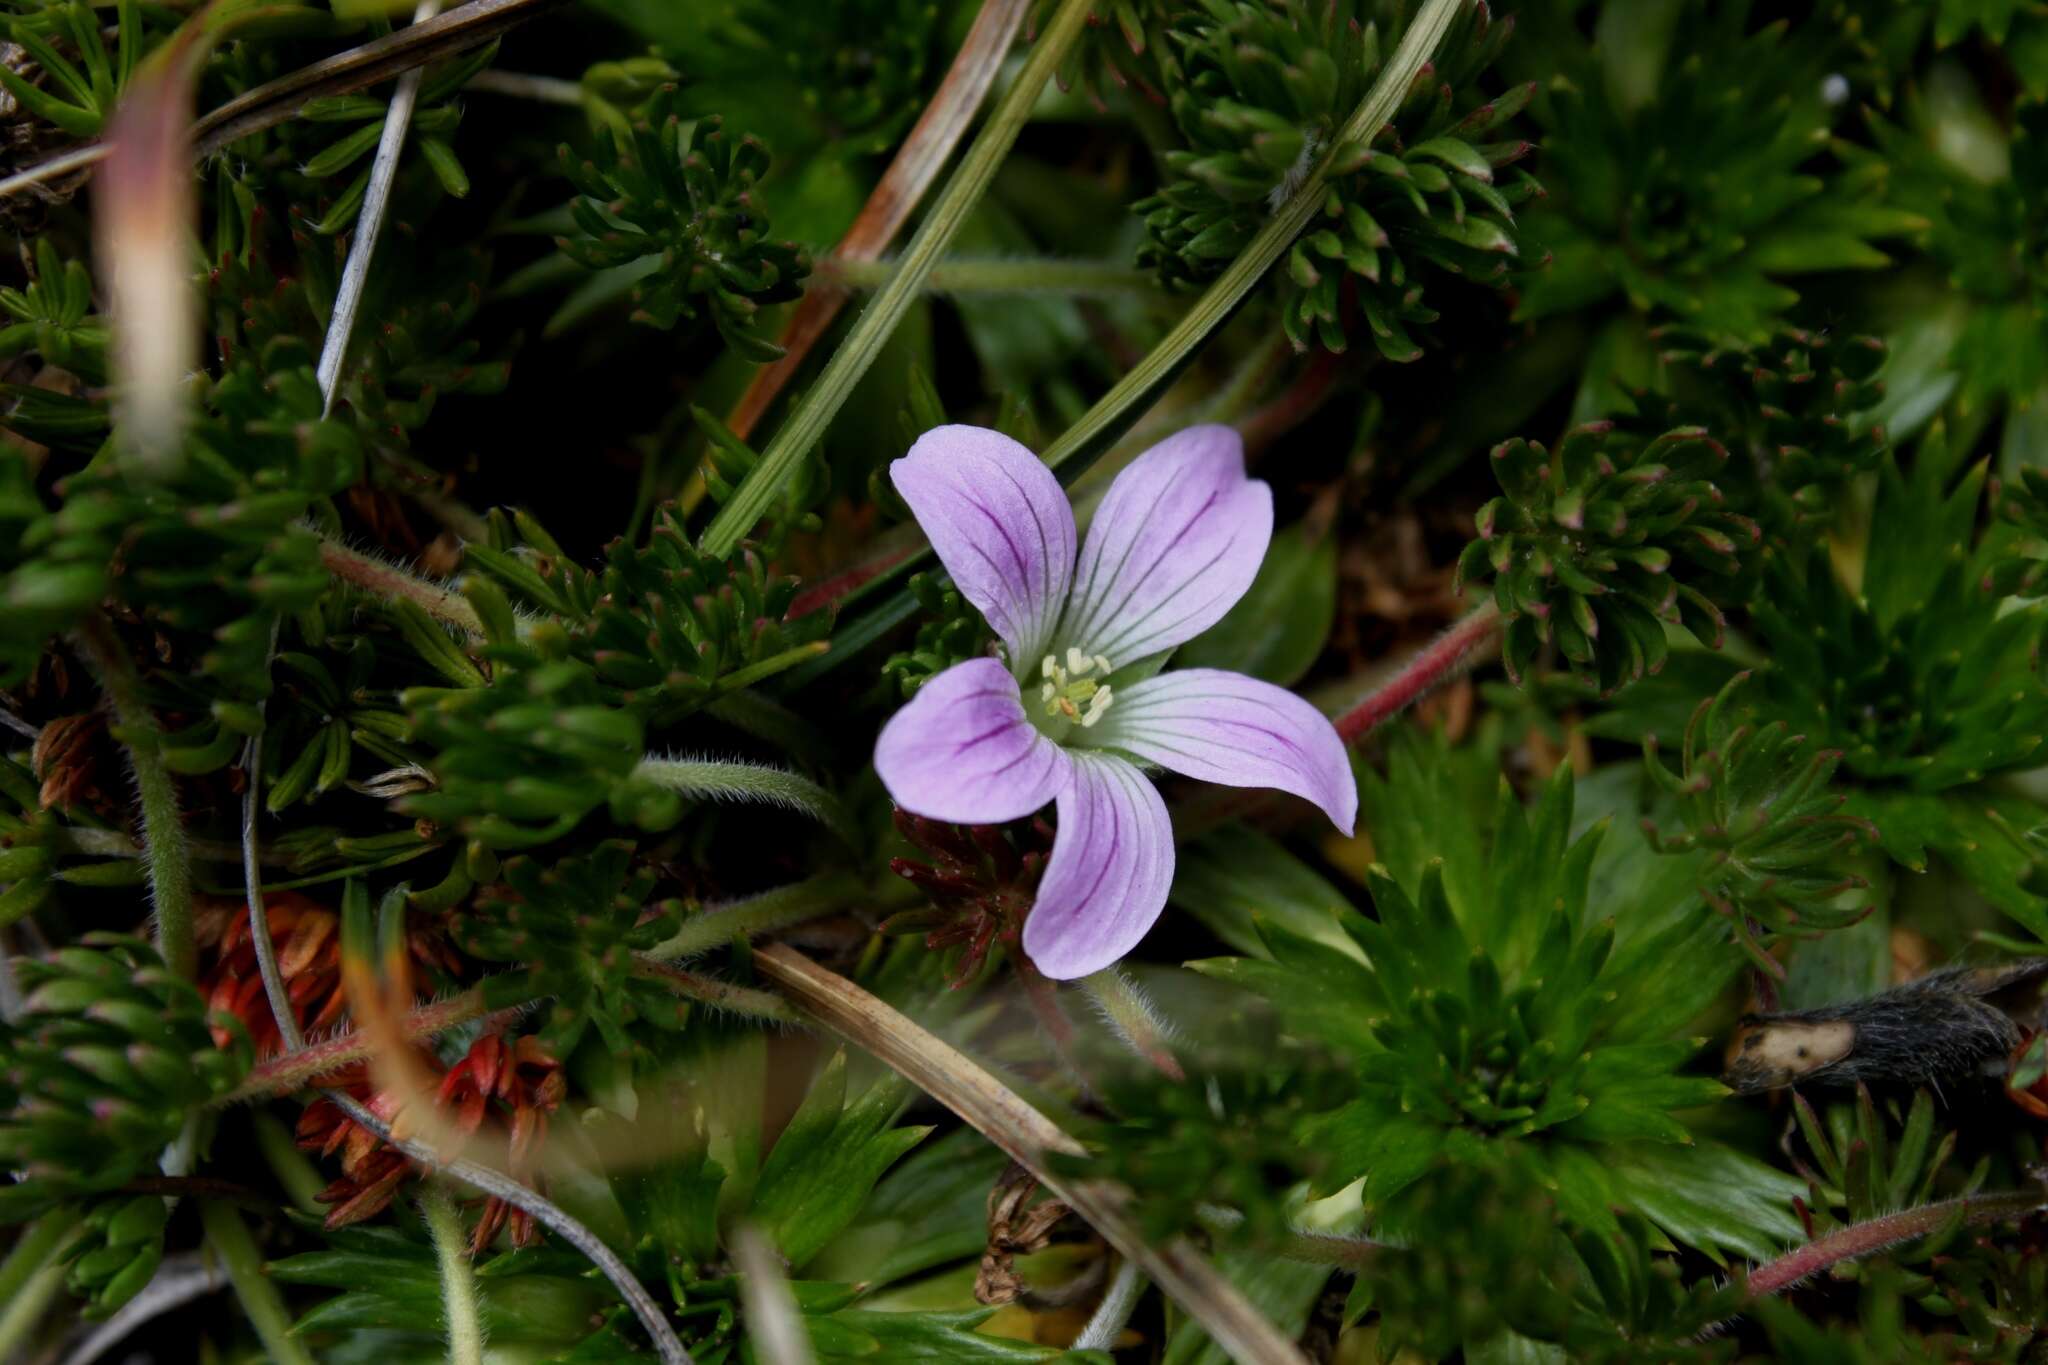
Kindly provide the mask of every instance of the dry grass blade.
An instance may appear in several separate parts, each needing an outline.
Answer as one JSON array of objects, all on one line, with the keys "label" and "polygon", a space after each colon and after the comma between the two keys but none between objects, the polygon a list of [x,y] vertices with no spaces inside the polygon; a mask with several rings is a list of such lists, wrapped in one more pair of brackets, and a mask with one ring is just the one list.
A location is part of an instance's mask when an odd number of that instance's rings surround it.
[{"label": "dry grass blade", "polygon": [[[400,77],[390,100],[359,215],[317,368],[317,378],[322,393],[323,415],[331,413],[342,368],[388,206],[392,188],[425,71],[415,66]],[[421,0],[414,15],[414,27],[431,20],[441,0]]]},{"label": "dry grass blade", "polygon": [[[936,94],[906,138],[861,211],[830,255],[842,261],[876,261],[899,233],[965,133],[997,75],[1033,0],[986,0]],[[815,287],[806,292],[779,339],[784,355],[756,373],[728,418],[727,427],[744,440],[797,371],[812,346],[824,334],[850,297],[843,290]]]},{"label": "dry grass blade", "polygon": [[1082,1145],[979,1065],[867,991],[783,944],[756,950],[756,967],[804,1012],[890,1066],[946,1106],[1024,1167],[1140,1268],[1234,1359],[1247,1365],[1306,1365],[1302,1353],[1201,1255],[1183,1241],[1156,1248],[1147,1242],[1124,1212],[1124,1195],[1114,1186],[1059,1177],[1046,1167],[1048,1154],[1083,1155]]},{"label": "dry grass blade", "polygon": [[[312,64],[248,91],[207,114],[193,126],[194,154],[204,159],[240,139],[291,120],[313,99],[354,92],[485,43],[566,0],[472,0],[456,9]],[[0,198],[101,162],[108,154],[107,142],[76,147],[0,181]]]}]

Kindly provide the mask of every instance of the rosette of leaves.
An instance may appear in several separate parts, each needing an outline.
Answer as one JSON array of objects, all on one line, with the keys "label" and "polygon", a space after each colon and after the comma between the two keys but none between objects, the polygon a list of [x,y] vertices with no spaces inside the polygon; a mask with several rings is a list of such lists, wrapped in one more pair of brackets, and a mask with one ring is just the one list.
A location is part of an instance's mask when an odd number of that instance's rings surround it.
[{"label": "rosette of leaves", "polygon": [[591,1029],[609,1053],[622,1058],[633,1050],[626,1026],[638,1019],[679,1027],[687,1009],[666,986],[635,978],[635,952],[653,947],[674,932],[680,907],[676,902],[649,903],[657,874],[634,863],[634,845],[624,840],[607,840],[586,853],[546,863],[523,855],[504,861],[501,883],[485,889],[461,919],[455,939],[464,952],[488,962],[519,964],[517,968],[487,977],[486,994],[510,1005],[545,996],[555,999],[540,1036],[558,1056],[569,1057]]},{"label": "rosette of leaves", "polygon": [[1946,440],[1938,431],[1922,444],[1910,475],[1891,465],[1882,470],[1860,596],[1845,588],[1824,552],[1777,559],[1752,609],[1758,635],[1775,664],[1764,680],[1769,710],[1842,754],[1847,770],[1861,780],[1899,782],[1917,791],[1937,791],[2037,763],[2048,740],[2048,693],[2035,662],[2048,622],[2048,608],[2035,603],[2011,608],[1997,586],[2001,574],[1994,543],[1973,554],[1973,526],[1986,474],[1980,464],[1948,488]]},{"label": "rosette of leaves", "polygon": [[1523,274],[1516,317],[1526,320],[1581,310],[1621,295],[1637,313],[1665,312],[1718,337],[1760,341],[1799,296],[1785,281],[1820,272],[1882,267],[1890,260],[1874,243],[1910,232],[1923,220],[1886,200],[1886,166],[1869,158],[1842,165],[1831,136],[1838,110],[1827,98],[1826,81],[1850,58],[1835,20],[1818,16],[1794,30],[1783,19],[1752,27],[1753,5],[1739,0],[1717,6],[1604,4],[1589,47],[1557,52],[1566,69],[1543,107],[1545,182],[1554,194],[1525,224],[1529,242],[1552,255],[1548,267]]},{"label": "rosette of leaves", "polygon": [[1489,578],[1506,627],[1502,657],[1512,679],[1526,678],[1540,650],[1554,643],[1574,672],[1608,692],[1661,668],[1668,651],[1664,623],[1679,623],[1712,648],[1720,646],[1726,619],[1715,599],[1733,596],[1749,549],[1761,539],[1756,523],[1731,511],[1714,478],[1727,461],[1727,450],[1698,427],[1676,428],[1648,441],[1617,430],[1612,422],[1595,422],[1568,431],[1554,453],[1518,437],[1494,448],[1491,465],[1504,494],[1483,506],[1475,518],[1478,534],[1458,562],[1458,584]]},{"label": "rosette of leaves", "polygon": [[247,1048],[216,1048],[202,998],[192,985],[169,971],[151,946],[136,937],[94,932],[42,959],[21,959],[17,968],[26,996],[21,1016],[0,1027],[0,1164],[20,1175],[18,1182],[0,1187],[0,1221],[20,1221],[78,1196],[110,1191],[154,1170],[164,1148],[178,1136],[192,1112],[236,1086],[247,1067]]},{"label": "rosette of leaves", "polygon": [[[1725,1095],[1719,1083],[1686,1071],[1702,1039],[1682,1034],[1734,974],[1738,961],[1711,918],[1683,906],[1646,904],[1628,885],[1604,877],[1598,883],[1624,921],[1590,899],[1605,822],[1572,839],[1573,781],[1565,764],[1528,811],[1503,782],[1489,830],[1445,771],[1444,754],[1404,741],[1389,778],[1363,785],[1364,825],[1399,871],[1377,864],[1367,873],[1377,919],[1343,908],[1337,920],[1350,944],[1311,938],[1262,922],[1265,957],[1215,959],[1194,966],[1264,996],[1291,1033],[1348,1058],[1353,1078],[1347,1102],[1302,1122],[1299,1141],[1325,1162],[1316,1188],[1332,1191],[1362,1177],[1366,1208],[1386,1215],[1416,1182],[1466,1167],[1545,1189],[1565,1229],[1618,1236],[1618,1213],[1634,1211],[1690,1245],[1767,1254],[1792,1228],[1781,1204],[1787,1182],[1731,1150],[1696,1146],[1677,1113]],[[1725,1186],[1713,1204],[1682,1215],[1660,1197],[1662,1171],[1714,1167]],[[1398,1217],[1384,1231],[1405,1236]]]},{"label": "rosette of leaves", "polygon": [[573,261],[593,271],[631,268],[638,277],[631,290],[635,318],[666,330],[706,312],[727,344],[749,359],[769,360],[781,349],[752,330],[761,307],[798,298],[810,266],[808,253],[796,243],[768,237],[770,226],[755,191],[770,162],[766,146],[750,136],[731,137],[716,117],[687,121],[678,114],[672,86],[635,119],[624,137],[603,133],[592,156],[578,159],[565,145],[559,153],[564,172],[583,196],[570,205],[579,236],[558,238],[558,246]]},{"label": "rosette of leaves", "polygon": [[1868,821],[1842,812],[1847,796],[1829,786],[1842,755],[1812,745],[1806,736],[1793,734],[1783,719],[1760,723],[1753,710],[1735,705],[1735,693],[1750,677],[1744,672],[1699,705],[1686,728],[1677,773],[1662,762],[1654,734],[1644,742],[1645,769],[1676,800],[1687,832],[1666,837],[1646,818],[1643,828],[1657,852],[1676,855],[1701,853],[1699,890],[1709,906],[1730,920],[1736,939],[1765,970],[1781,975],[1783,970],[1765,950],[1772,936],[1790,933],[1818,933],[1852,924],[1869,912],[1868,904],[1842,904],[1844,894],[1868,884],[1848,866],[1857,847],[1875,844],[1876,830]]},{"label": "rosette of leaves", "polygon": [[[677,508],[663,506],[643,546],[616,539],[606,547],[604,566],[593,571],[575,563],[532,516],[493,517],[491,544],[467,547],[468,564],[500,588],[514,594],[521,603],[549,613],[566,634],[566,649],[589,664],[606,697],[639,713],[651,727],[671,724],[731,691],[754,684],[820,652],[833,620],[827,609],[792,617],[799,581],[772,571],[751,545],[722,560],[697,552]],[[518,634],[509,606],[483,612],[494,645],[511,644]]]},{"label": "rosette of leaves", "polygon": [[1935,113],[1929,100],[1909,103],[1904,128],[1874,115],[1869,120],[1877,152],[1892,168],[1897,201],[1926,216],[1915,244],[1945,272],[1947,289],[1961,298],[1946,367],[1958,376],[1959,394],[1966,404],[2039,402],[2048,382],[2048,333],[2041,321],[2048,304],[2048,103],[2022,101],[2003,125],[1978,105],[1982,97],[1952,70],[1937,82],[1949,106]]},{"label": "rosette of leaves", "polygon": [[1651,333],[1678,392],[1670,404],[1673,413],[1691,413],[1748,457],[1748,467],[1740,477],[1740,499],[1780,535],[1801,519],[1829,520],[1850,478],[1876,470],[1888,448],[1884,428],[1867,415],[1883,397],[1884,386],[1877,376],[1889,354],[1884,342],[1874,337],[1782,326],[1756,346],[1724,345],[1697,331],[1669,326]]},{"label": "rosette of leaves", "polygon": [[[1298,349],[1315,340],[1332,351],[1345,350],[1344,296],[1354,292],[1377,348],[1391,360],[1412,361],[1422,353],[1407,329],[1438,318],[1423,301],[1425,280],[1437,271],[1504,288],[1518,245],[1513,208],[1541,190],[1522,172],[1503,185],[1495,173],[1527,154],[1529,142],[1491,140],[1528,102],[1533,86],[1482,103],[1475,87],[1513,29],[1481,3],[1464,10],[1442,43],[1436,64],[1367,143],[1337,149],[1319,218],[1290,251],[1282,324]],[[1137,206],[1149,233],[1139,258],[1169,285],[1196,285],[1222,272],[1327,151],[1382,67],[1384,37],[1399,30],[1400,6],[1340,0],[1208,0],[1168,30],[1162,43],[1165,86],[1186,147],[1167,153],[1168,183]]]},{"label": "rosette of leaves", "polygon": [[[908,1092],[897,1080],[872,1079],[837,1055],[812,1077],[800,1109],[766,1145],[759,1119],[768,1069],[759,1037],[709,1027],[653,1041],[663,1065],[643,1071],[631,1085],[636,1134],[661,1158],[588,1173],[593,1188],[607,1192],[623,1257],[665,1308],[694,1362],[729,1365],[765,1358],[765,1338],[748,1318],[746,1277],[732,1250],[736,1228],[753,1228],[791,1270],[787,1286],[811,1354],[819,1361],[1025,1362],[1051,1359],[1057,1349],[974,1331],[993,1311],[868,1306],[863,1300],[938,1267],[970,1265],[986,1241],[986,1200],[1001,1159],[967,1133],[906,1157],[931,1130],[897,1122]],[[376,1326],[408,1353],[441,1352],[441,1284],[432,1249],[416,1229],[359,1227],[328,1234],[330,1248],[278,1259],[268,1272],[281,1282],[335,1291],[303,1314],[296,1329],[306,1335]],[[573,1250],[549,1245],[483,1259],[474,1281],[484,1326],[493,1344],[550,1359],[612,1361],[646,1353],[633,1318]]]}]

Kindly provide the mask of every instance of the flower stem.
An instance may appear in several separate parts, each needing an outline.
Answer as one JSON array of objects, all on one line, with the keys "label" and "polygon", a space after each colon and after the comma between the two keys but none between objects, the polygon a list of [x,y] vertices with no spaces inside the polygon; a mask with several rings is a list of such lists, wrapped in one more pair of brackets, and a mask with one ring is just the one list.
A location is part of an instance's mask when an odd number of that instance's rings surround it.
[{"label": "flower stem", "polygon": [[320,547],[322,565],[333,576],[379,597],[411,600],[430,615],[475,637],[483,634],[482,622],[469,602],[450,589],[377,556],[358,551],[323,536]]},{"label": "flower stem", "polygon": [[[23,1232],[0,1265],[0,1303],[11,1303],[24,1292],[24,1288],[47,1264],[78,1226],[76,1215],[60,1209],[46,1215],[32,1224]],[[6,1358],[7,1345],[0,1341],[0,1358]]]},{"label": "flower stem", "polygon": [[1015,142],[1039,96],[1080,33],[1094,0],[1063,0],[1049,25],[1037,40],[1018,77],[1000,101],[904,252],[894,275],[859,316],[818,377],[763,450],[758,463],[706,528],[698,548],[717,559],[728,555],[770,507],[804,457],[815,446],[859,380],[879,354],[905,311],[915,302],[930,273],[992,181],[998,165]]},{"label": "flower stem", "polygon": [[861,880],[847,873],[829,873],[706,910],[686,921],[674,936],[643,954],[654,963],[688,958],[743,937],[749,939],[786,928],[840,910],[863,893]]},{"label": "flower stem", "polygon": [[[985,258],[948,260],[932,267],[923,286],[928,292],[966,294],[1037,294],[1096,297],[1137,294],[1159,295],[1159,289],[1153,274],[1114,262],[1065,259]],[[817,262],[815,274],[849,289],[872,290],[886,286],[898,274],[898,264],[891,261],[831,258]]]},{"label": "flower stem", "polygon": [[1335,728],[1346,744],[1355,742],[1473,662],[1472,654],[1491,639],[1500,627],[1499,611],[1490,598],[1415,655],[1390,679],[1336,719]]},{"label": "flower stem", "polygon": [[[969,128],[1034,0],[985,0],[941,84],[893,158],[855,220],[835,247],[833,257],[841,261],[877,259],[896,237]],[[785,354],[757,372],[725,423],[744,441],[845,305],[845,292],[814,287],[807,290],[778,338]]]},{"label": "flower stem", "polygon": [[433,1243],[440,1272],[450,1365],[483,1365],[484,1334],[469,1253],[458,1212],[446,1191],[431,1183],[421,1189],[418,1200],[425,1223]]},{"label": "flower stem", "polygon": [[2038,1189],[1966,1196],[1886,1215],[1836,1230],[1755,1269],[1746,1279],[1752,1297],[1768,1297],[1841,1263],[1877,1253],[1933,1233],[1954,1222],[1970,1225],[2017,1219],[2048,1207],[2048,1193]]},{"label": "flower stem", "polygon": [[291,1318],[276,1287],[267,1275],[260,1250],[234,1207],[222,1200],[201,1200],[201,1217],[209,1244],[221,1258],[232,1285],[269,1359],[287,1365],[313,1365],[313,1358],[291,1331]]},{"label": "flower stem", "polygon": [[197,951],[194,939],[190,851],[180,812],[176,785],[158,750],[162,733],[142,694],[140,681],[131,662],[104,617],[94,614],[83,622],[74,636],[81,654],[93,670],[115,719],[135,780],[141,813],[142,837],[156,923],[158,950],[175,974],[190,979],[197,971]]}]

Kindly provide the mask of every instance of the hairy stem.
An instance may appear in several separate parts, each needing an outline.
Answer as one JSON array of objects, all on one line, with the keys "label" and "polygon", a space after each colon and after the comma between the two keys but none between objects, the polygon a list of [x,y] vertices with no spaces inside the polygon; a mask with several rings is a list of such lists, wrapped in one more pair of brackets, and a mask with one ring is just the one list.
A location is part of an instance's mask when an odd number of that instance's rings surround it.
[{"label": "hairy stem", "polygon": [[1132,1315],[1146,1287],[1146,1281],[1137,1263],[1126,1258],[1119,1266],[1100,1304],[1072,1345],[1073,1350],[1110,1351]]},{"label": "hairy stem", "polygon": [[1021,72],[982,129],[906,249],[895,274],[860,315],[823,370],[761,454],[761,459],[705,530],[699,549],[719,559],[730,553],[774,502],[802,459],[816,445],[862,375],[874,361],[905,311],[913,304],[932,270],[991,182],[999,164],[1014,143],[1044,87],[1081,31],[1094,0],[1063,0],[1047,29],[1039,36]]},{"label": "hairy stem", "polygon": [[366,554],[323,536],[320,548],[322,564],[331,575],[379,597],[410,600],[435,619],[456,627],[473,636],[483,635],[483,624],[467,600],[449,588],[374,555]]},{"label": "hairy stem", "polygon": [[674,936],[643,954],[650,960],[661,962],[687,958],[731,942],[736,938],[750,938],[777,931],[843,909],[860,896],[864,889],[859,878],[843,873],[830,873],[703,911],[685,922]]},{"label": "hairy stem", "polygon": [[691,1357],[676,1336],[665,1314],[621,1260],[589,1228],[534,1190],[500,1171],[468,1160],[444,1158],[430,1145],[394,1135],[388,1125],[350,1096],[338,1091],[327,1091],[325,1096],[343,1110],[355,1123],[431,1171],[440,1172],[523,1210],[589,1259],[612,1284],[640,1321],[665,1365],[691,1365]]},{"label": "hairy stem", "polygon": [[[1005,293],[1077,296],[1158,295],[1160,291],[1153,274],[1114,262],[1061,259],[1006,258],[956,259],[941,262],[932,268],[923,286],[927,291],[941,293]],[[898,264],[892,261],[831,258],[818,261],[813,273],[848,289],[872,290],[884,287],[898,274]]]},{"label": "hairy stem", "polygon": [[1335,727],[1346,744],[1356,741],[1477,660],[1472,657],[1480,647],[1490,642],[1502,625],[1497,606],[1489,599],[1407,661],[1394,676],[1336,719]]},{"label": "hairy stem", "polygon": [[1080,984],[1113,1031],[1136,1055],[1175,1082],[1185,1081],[1185,1073],[1171,1049],[1168,1026],[1151,1000],[1132,978],[1114,965],[1082,979]]},{"label": "hairy stem", "polygon": [[881,1060],[955,1113],[1019,1163],[1155,1281],[1231,1358],[1269,1365],[1302,1365],[1299,1349],[1185,1241],[1153,1247],[1124,1211],[1128,1196],[1118,1187],[1055,1175],[1046,1160],[1050,1155],[1085,1156],[1082,1145],[979,1065],[873,995],[785,945],[775,944],[757,950],[754,962],[804,1013]]},{"label": "hairy stem", "polygon": [[[939,88],[903,142],[854,221],[833,251],[840,261],[877,259],[896,237],[957,146],[1002,67],[1004,59],[1034,0],[985,0]],[[839,290],[809,288],[780,335],[784,355],[757,372],[725,424],[744,441],[843,308],[847,296]]]},{"label": "hairy stem", "polygon": [[260,1251],[237,1210],[230,1203],[209,1199],[200,1202],[201,1217],[208,1243],[220,1257],[231,1284],[269,1359],[287,1365],[313,1365],[313,1358],[291,1331],[291,1318],[276,1287],[267,1274]]},{"label": "hairy stem", "polygon": [[1752,1297],[1764,1297],[1776,1294],[1838,1264],[1881,1252],[1935,1232],[1955,1221],[1971,1225],[2017,1219],[2048,1207],[2048,1193],[2038,1189],[1961,1197],[1887,1215],[1836,1230],[1753,1270],[1745,1280]]},{"label": "hairy stem", "polygon": [[762,1021],[785,1025],[800,1025],[804,1019],[780,997],[772,993],[749,988],[703,976],[665,963],[642,957],[635,962],[635,974],[660,982],[680,995],[708,1006]]},{"label": "hairy stem", "polygon": [[134,666],[104,618],[95,614],[82,623],[74,637],[84,658],[92,668],[116,722],[134,776],[141,814],[142,838],[156,924],[158,948],[170,970],[189,980],[197,971],[197,950],[194,940],[190,851],[179,807],[175,783],[159,752],[160,729],[144,698]]},{"label": "hairy stem", "polygon": [[791,771],[761,764],[694,758],[648,758],[642,759],[634,774],[641,780],[695,799],[772,805],[800,811],[823,824],[850,845],[858,848],[860,839],[836,797],[814,781]]},{"label": "hairy stem", "polygon": [[448,1193],[431,1183],[420,1190],[418,1202],[436,1254],[440,1275],[450,1365],[482,1365],[484,1354],[484,1332],[468,1250],[460,1217]]},{"label": "hairy stem", "polygon": [[[272,1059],[253,1068],[240,1086],[212,1103],[215,1108],[295,1093],[345,1068],[369,1060],[374,1050],[371,1041],[360,1029]],[[406,1015],[401,1026],[407,1040],[425,1039],[489,1014],[481,989],[472,989],[447,1000],[424,1006]],[[515,1011],[503,1011],[508,1019]]]}]

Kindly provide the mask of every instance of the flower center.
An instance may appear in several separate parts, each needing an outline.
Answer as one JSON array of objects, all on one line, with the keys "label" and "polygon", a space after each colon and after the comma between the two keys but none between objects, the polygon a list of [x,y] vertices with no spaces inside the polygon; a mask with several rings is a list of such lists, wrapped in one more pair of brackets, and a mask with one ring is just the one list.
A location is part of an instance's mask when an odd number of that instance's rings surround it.
[{"label": "flower center", "polygon": [[1084,728],[1092,727],[1108,709],[1113,699],[1113,690],[1105,680],[1112,671],[1112,663],[1103,655],[1087,656],[1071,646],[1066,652],[1064,664],[1056,652],[1047,654],[1041,664],[1042,683],[1041,694],[1046,716],[1077,723]]}]

